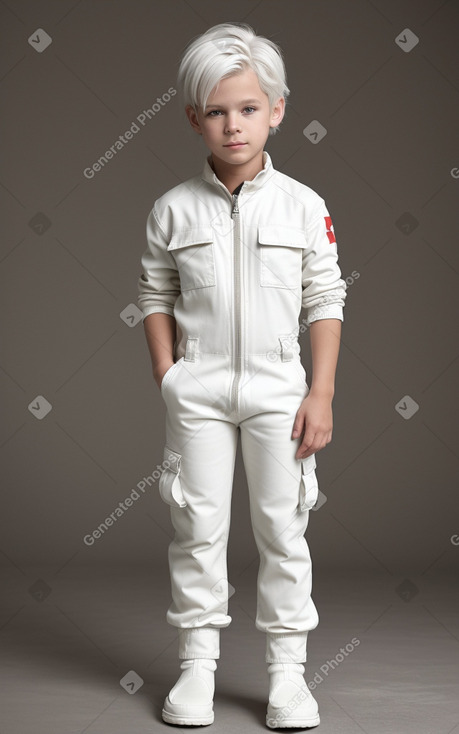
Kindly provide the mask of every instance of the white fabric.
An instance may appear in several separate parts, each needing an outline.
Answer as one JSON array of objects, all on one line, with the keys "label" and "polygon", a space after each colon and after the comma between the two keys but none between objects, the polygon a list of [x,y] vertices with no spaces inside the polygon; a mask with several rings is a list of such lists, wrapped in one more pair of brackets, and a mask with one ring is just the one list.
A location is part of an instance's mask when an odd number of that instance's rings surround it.
[{"label": "white fabric", "polygon": [[307,661],[307,641],[308,633],[304,632],[300,634],[294,633],[275,634],[271,633],[267,633],[266,638],[266,654],[265,656],[266,662],[271,663],[277,662],[282,663],[299,663]]},{"label": "white fabric", "polygon": [[[205,627],[224,628],[232,622],[227,605],[234,588],[228,584],[226,560],[234,467],[239,429],[244,464],[247,477],[253,533],[260,555],[260,567],[258,577],[256,627],[262,631],[287,637],[272,639],[267,648],[267,662],[290,660],[305,661],[306,633],[318,625],[318,614],[311,597],[311,560],[305,536],[310,509],[317,497],[304,491],[305,475],[311,488],[317,488],[315,455],[303,460],[294,459],[300,439],[290,439],[295,413],[309,390],[297,350],[292,360],[269,361],[262,355],[252,357],[241,380],[237,411],[232,408],[233,361],[224,355],[200,353],[198,348],[195,360],[187,362],[182,358],[169,369],[160,387],[166,406],[166,443],[163,456],[171,458],[160,479],[160,494],[170,506],[175,535],[169,547],[169,560],[173,601],[167,612],[167,622],[188,632],[188,642],[193,642],[191,628]],[[202,655],[202,642],[195,649],[188,643],[187,655]],[[211,658],[215,644],[212,639],[205,649]],[[174,492],[167,495],[171,475]]]},{"label": "white fabric", "polygon": [[218,659],[220,656],[220,632],[219,628],[203,627],[197,627],[188,629],[179,629],[179,658],[185,659],[200,658],[207,658]]},{"label": "white fabric", "polygon": [[[334,318],[342,320],[346,288],[337,260],[337,246],[330,228],[329,214],[323,199],[309,187],[274,169],[269,154],[264,150],[264,168],[250,181],[245,181],[238,196],[238,222],[233,215],[233,196],[216,176],[206,158],[202,173],[178,185],[156,200],[147,220],[147,248],[142,257],[142,274],[138,281],[138,303],[144,318],[151,313],[162,312],[175,316],[178,327],[177,359],[185,355],[187,337],[199,336],[201,352],[231,355],[234,348],[234,316],[238,302],[245,319],[241,322],[244,356],[264,354],[272,347],[273,333],[288,336],[298,332],[298,321],[301,309],[306,309],[305,320],[309,323],[317,319]],[[241,292],[235,293],[235,278],[241,277]],[[236,268],[236,252],[240,241],[240,267]]]}]

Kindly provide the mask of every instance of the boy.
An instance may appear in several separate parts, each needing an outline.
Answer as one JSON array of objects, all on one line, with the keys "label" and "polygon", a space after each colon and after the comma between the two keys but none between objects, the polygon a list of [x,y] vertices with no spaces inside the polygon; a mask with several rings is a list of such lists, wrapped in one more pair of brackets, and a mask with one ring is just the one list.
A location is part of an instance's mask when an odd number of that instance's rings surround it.
[{"label": "boy", "polygon": [[[259,36],[246,24],[224,22],[190,42],[180,63],[178,82],[188,119],[209,150],[202,173],[173,188],[156,201],[147,221],[148,246],[142,258],[143,273],[139,279],[139,301],[155,379],[166,406],[166,441],[159,493],[170,507],[175,536],[168,549],[173,601],[165,618],[178,629],[181,676],[164,701],[163,720],[176,725],[205,725],[213,723],[214,673],[220,653],[220,629],[229,626],[226,558],[234,464],[239,433],[249,492],[252,527],[260,556],[255,627],[265,633],[269,681],[267,727],[309,727],[319,725],[318,707],[303,678],[308,632],[318,625],[318,614],[311,597],[311,560],[304,534],[318,494],[314,454],[329,443],[332,433],[332,403],[345,295],[331,220],[323,200],[310,188],[275,170],[263,145],[283,120],[288,90],[281,51],[272,41]],[[313,373],[310,389],[300,358],[298,317],[302,307],[306,309],[310,333]]]}]

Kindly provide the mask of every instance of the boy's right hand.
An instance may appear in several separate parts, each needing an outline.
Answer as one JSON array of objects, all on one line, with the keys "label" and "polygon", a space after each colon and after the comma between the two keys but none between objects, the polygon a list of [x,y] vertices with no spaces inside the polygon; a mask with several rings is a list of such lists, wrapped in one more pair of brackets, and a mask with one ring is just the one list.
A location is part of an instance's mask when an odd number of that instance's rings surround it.
[{"label": "boy's right hand", "polygon": [[174,361],[162,363],[156,366],[153,370],[153,376],[156,382],[159,389],[161,389],[162,380],[165,374],[168,370],[174,363]]}]

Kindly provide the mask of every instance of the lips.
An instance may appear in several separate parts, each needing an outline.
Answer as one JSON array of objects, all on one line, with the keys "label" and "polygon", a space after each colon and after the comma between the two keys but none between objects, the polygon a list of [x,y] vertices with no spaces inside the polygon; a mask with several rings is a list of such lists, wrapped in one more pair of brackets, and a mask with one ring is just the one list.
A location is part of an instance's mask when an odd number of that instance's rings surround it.
[{"label": "lips", "polygon": [[247,143],[239,142],[233,142],[235,143],[230,143],[225,145],[224,147],[241,147]]}]

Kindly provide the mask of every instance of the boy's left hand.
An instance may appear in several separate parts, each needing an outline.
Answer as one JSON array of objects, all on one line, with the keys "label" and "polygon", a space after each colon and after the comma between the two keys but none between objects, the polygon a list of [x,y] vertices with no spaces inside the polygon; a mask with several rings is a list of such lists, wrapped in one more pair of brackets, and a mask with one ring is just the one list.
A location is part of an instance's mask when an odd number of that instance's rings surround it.
[{"label": "boy's left hand", "polygon": [[331,441],[332,437],[333,422],[332,409],[332,399],[327,396],[317,395],[310,392],[302,402],[297,412],[294,423],[292,435],[292,439],[298,438],[304,430],[304,435],[301,443],[295,455],[295,459],[304,459],[322,449]]}]

